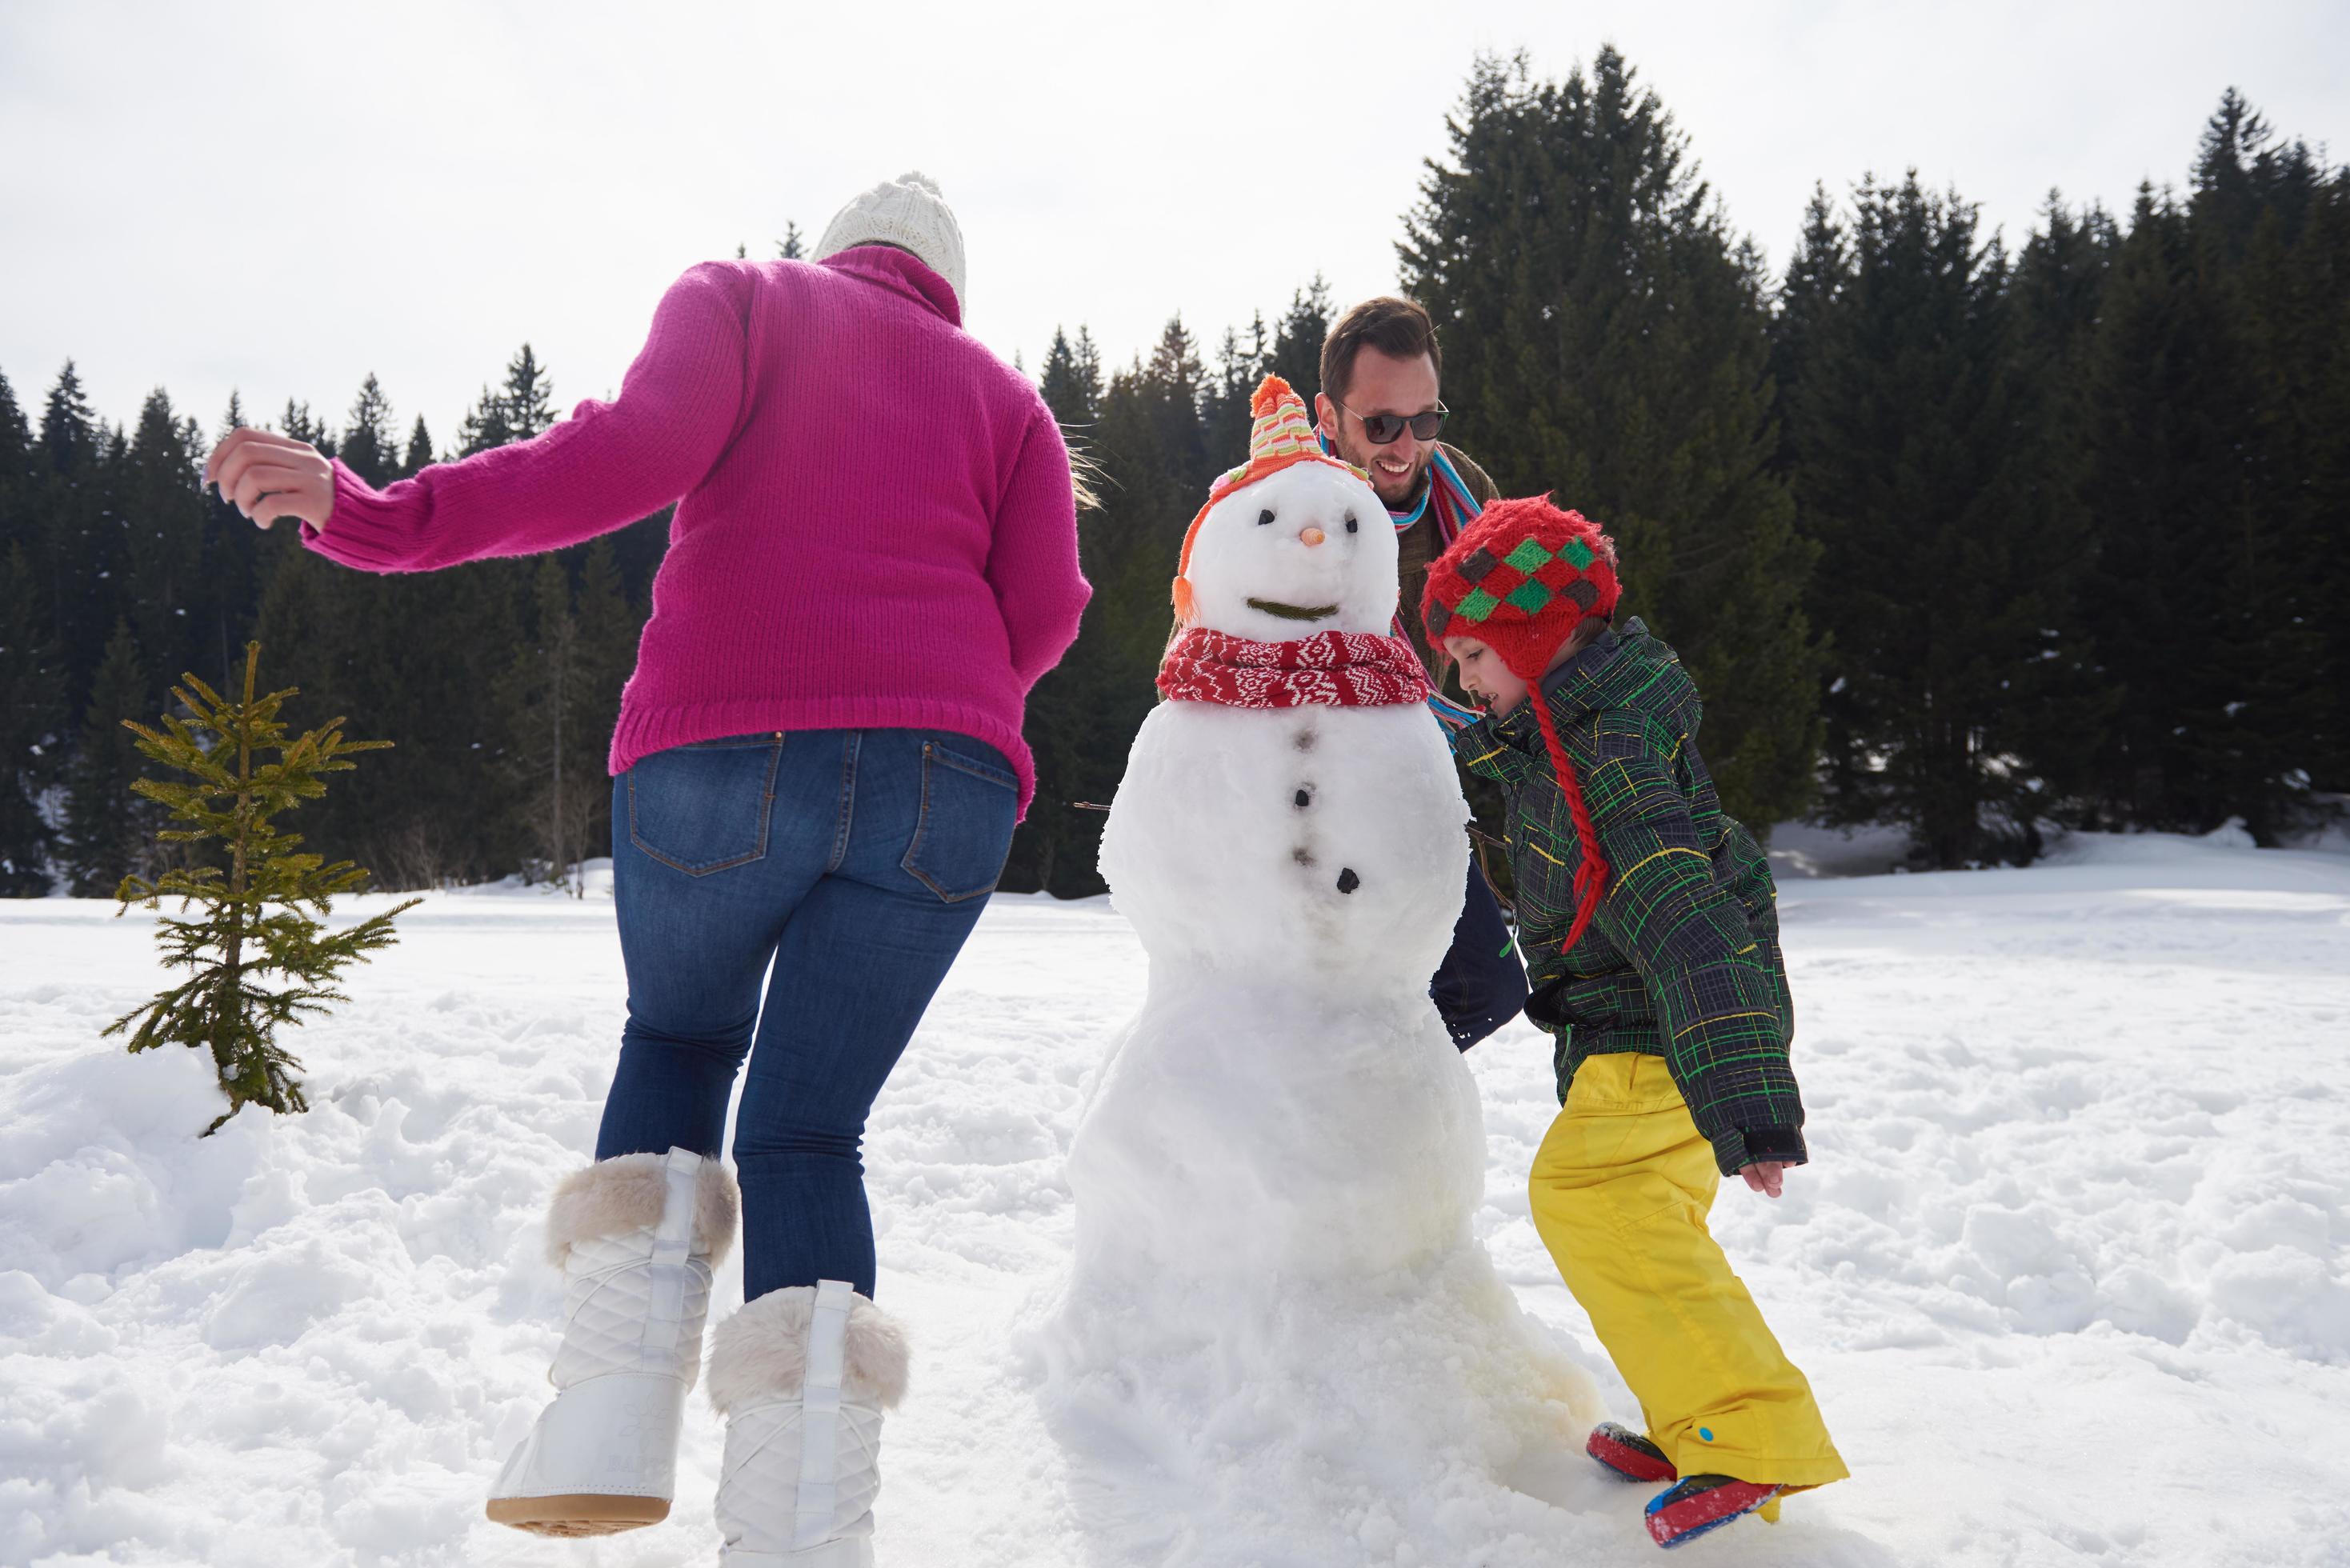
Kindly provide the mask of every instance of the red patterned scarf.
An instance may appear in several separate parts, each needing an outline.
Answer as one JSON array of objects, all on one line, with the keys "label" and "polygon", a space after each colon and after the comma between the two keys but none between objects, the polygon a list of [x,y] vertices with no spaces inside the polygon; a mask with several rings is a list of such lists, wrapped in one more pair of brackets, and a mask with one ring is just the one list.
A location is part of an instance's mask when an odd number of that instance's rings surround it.
[{"label": "red patterned scarf", "polygon": [[1411,644],[1399,637],[1329,630],[1290,641],[1256,641],[1195,627],[1181,633],[1169,648],[1156,683],[1166,700],[1208,701],[1245,708],[1378,705],[1421,702],[1430,693],[1424,672]]}]

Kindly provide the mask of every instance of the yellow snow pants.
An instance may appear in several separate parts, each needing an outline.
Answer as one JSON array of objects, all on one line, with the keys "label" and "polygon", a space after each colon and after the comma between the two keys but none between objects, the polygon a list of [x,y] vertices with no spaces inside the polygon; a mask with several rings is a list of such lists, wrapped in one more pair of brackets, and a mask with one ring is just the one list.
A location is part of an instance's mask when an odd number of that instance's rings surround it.
[{"label": "yellow snow pants", "polygon": [[1698,1130],[1663,1059],[1641,1053],[1588,1057],[1576,1070],[1566,1102],[1536,1155],[1529,1182],[1535,1228],[1643,1411],[1647,1434],[1686,1476],[1710,1472],[1796,1491],[1847,1477],[1805,1377],[1788,1359],[1705,1223],[1721,1180],[1710,1142]]}]

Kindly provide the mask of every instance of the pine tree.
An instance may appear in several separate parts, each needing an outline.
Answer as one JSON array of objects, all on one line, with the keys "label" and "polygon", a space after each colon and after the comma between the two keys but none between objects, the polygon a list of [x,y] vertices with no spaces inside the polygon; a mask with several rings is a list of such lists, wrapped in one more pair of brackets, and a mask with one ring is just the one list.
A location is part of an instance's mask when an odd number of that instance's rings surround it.
[{"label": "pine tree", "polygon": [[[37,460],[31,428],[5,374],[0,374],[0,550],[14,547],[27,551],[27,572],[31,572],[30,557],[42,543],[41,514],[36,505]],[[38,577],[31,577],[17,586],[17,592],[39,593]]]},{"label": "pine tree", "polygon": [[2044,416],[2046,389],[2029,375],[2008,294],[2009,267],[1996,243],[1978,240],[1975,209],[1956,198],[1927,194],[1912,177],[1898,186],[1861,185],[1849,234],[1812,232],[1797,268],[1807,291],[1787,410],[1794,483],[1807,531],[1823,545],[1812,607],[1832,638],[1826,805],[1832,820],[1899,822],[1912,828],[1925,859],[1942,867],[2033,855],[2046,784],[2034,722],[2071,666],[2061,655],[2085,533],[2077,502],[2035,462],[2027,438]]},{"label": "pine tree", "polygon": [[0,485],[21,483],[30,472],[33,448],[31,429],[5,373],[0,373]]},{"label": "pine tree", "polygon": [[1058,418],[1091,414],[1086,442],[1097,504],[1079,511],[1079,564],[1094,589],[1075,646],[1032,693],[1025,734],[1037,763],[1038,793],[1027,820],[1015,835],[1003,884],[1009,889],[1044,888],[1064,898],[1091,895],[1103,889],[1096,865],[1102,818],[1075,803],[1107,801],[1114,793],[1135,734],[1157,699],[1153,681],[1170,624],[1169,592],[1182,535],[1212,475],[1237,459],[1213,457],[1202,416],[1216,392],[1189,330],[1178,317],[1170,320],[1151,355],[1103,381],[1094,339],[1082,327],[1074,341],[1058,337],[1045,370],[1047,400]]},{"label": "pine tree", "polygon": [[2211,747],[2225,747],[2236,683],[2206,669],[2207,656],[2234,661],[2210,633],[2229,611],[2214,591],[2229,558],[2210,546],[2248,502],[2251,391],[2214,278],[2200,264],[2187,214],[2149,190],[2141,192],[2106,290],[2090,374],[2092,497],[2098,530],[2096,566],[2084,614],[2120,696],[2097,770],[2110,819],[2123,825],[2204,832],[2235,813],[2238,781],[2217,776]]},{"label": "pine tree", "polygon": [[500,395],[511,441],[530,441],[551,427],[559,417],[553,404],[551,381],[546,369],[538,362],[529,343],[525,343],[509,364]]},{"label": "pine tree", "polygon": [[494,391],[485,386],[476,405],[460,424],[459,456],[466,456],[537,436],[551,426],[558,417],[553,404],[551,382],[546,369],[538,362],[530,345],[525,343],[506,367],[504,378]]},{"label": "pine tree", "polygon": [[2315,694],[2307,715],[2314,745],[2308,783],[2340,807],[2350,804],[2350,618],[2339,607],[2350,604],[2350,551],[2343,547],[2350,504],[2350,165],[2331,170],[2293,254],[2291,327],[2306,358],[2295,379],[2305,389],[2289,392],[2289,405],[2297,416],[2293,444],[2280,465],[2293,481],[2287,515],[2293,560],[2303,585],[2304,603],[2322,607],[2316,618],[2320,641],[2309,675]]},{"label": "pine tree", "polygon": [[228,865],[194,863],[151,880],[126,875],[116,890],[119,900],[157,909],[162,898],[178,898],[181,914],[161,919],[156,935],[167,967],[190,971],[190,978],[114,1022],[106,1035],[130,1031],[132,1053],[174,1044],[208,1049],[230,1106],[204,1129],[207,1137],[250,1103],[282,1114],[307,1109],[296,1059],[276,1039],[277,1032],[348,999],[334,984],[345,966],[394,942],[393,919],[421,900],[411,900],[331,934],[317,918],[332,914],[332,898],[363,888],[369,874],[346,860],[328,864],[317,854],[296,853],[302,837],[279,830],[272,818],[325,793],[324,774],[352,770],[351,754],[390,743],[345,740],[339,717],[291,739],[279,712],[294,688],[255,696],[259,643],[247,644],[241,696],[227,701],[192,674],[172,693],[188,718],[165,715],[161,731],[125,719],[141,753],[192,778],[192,782],[140,779],[134,788],[187,826],[162,830],[161,839],[191,846],[215,841]]},{"label": "pine tree", "polygon": [[1665,109],[1613,48],[1602,48],[1590,68],[1557,83],[1534,81],[1524,58],[1481,57],[1450,125],[1451,158],[1430,169],[1399,251],[1405,292],[1430,310],[1440,329],[1450,433],[1510,496],[1546,493],[1603,523],[1622,551],[1626,608],[1677,648],[1707,701],[1702,752],[1728,809],[1759,833],[1804,809],[1813,794],[1819,653],[1802,600],[1815,550],[1798,535],[1786,483],[1774,470],[1770,321],[1759,254],[1731,234]]},{"label": "pine tree", "polygon": [[592,540],[585,548],[577,571],[573,610],[581,650],[573,767],[585,808],[580,856],[584,858],[605,854],[609,845],[611,790],[607,763],[624,690],[633,669],[646,615],[632,602],[621,572],[614,535]]},{"label": "pine tree", "polygon": [[[344,570],[302,548],[290,529],[274,528],[266,536],[270,545],[260,555],[262,588],[255,619],[257,638],[280,650],[279,659],[292,665],[299,686],[327,705],[350,708],[348,681],[369,658],[361,632],[357,585]],[[308,442],[326,456],[333,456],[337,446],[332,432],[312,417],[308,404],[289,398],[279,418],[280,433]],[[218,533],[223,542],[241,529],[259,536],[259,531],[231,508]],[[241,662],[224,677],[223,689],[234,685]]]},{"label": "pine tree", "polygon": [[2317,186],[2316,169],[2305,145],[2285,143],[2240,91],[2230,86],[2204,127],[2191,176],[2191,213],[2225,265],[2243,263],[2264,218],[2274,213],[2296,234]]},{"label": "pine tree", "polygon": [[1327,283],[1318,272],[1306,286],[1295,292],[1276,329],[1266,362],[1266,370],[1286,379],[1310,409],[1320,391],[1320,354],[1336,313]]},{"label": "pine tree", "polygon": [[149,681],[128,620],[118,620],[93,681],[80,736],[68,774],[65,863],[70,892],[81,897],[105,897],[128,874],[151,868],[149,811],[133,794],[141,769],[138,746],[120,728],[123,714],[147,710],[150,698]]},{"label": "pine tree", "polygon": [[1087,389],[1091,406],[1097,410],[1105,382],[1100,351],[1087,327],[1082,323],[1074,346],[1076,375],[1082,385]]},{"label": "pine tree", "polygon": [[[1121,759],[1132,735],[1121,742],[1104,733],[1089,665],[1102,625],[1097,612],[1089,611],[1076,648],[1029,692],[1024,731],[1037,770],[1037,804],[1015,834],[1001,884],[1011,891],[1047,890],[1066,894],[1097,890],[1090,853],[1100,826],[1070,804],[1100,787],[1101,769],[1088,750],[1112,744]],[[1074,341],[1057,326],[1040,376],[1039,392],[1059,425],[1084,482],[1078,525],[1081,562],[1089,574],[1097,570],[1097,491],[1114,483],[1097,439],[1104,394],[1098,351],[1082,325]]]},{"label": "pine tree", "polygon": [[1208,401],[1210,389],[1205,367],[1199,356],[1196,341],[1177,315],[1169,320],[1148,361],[1132,382],[1140,408],[1155,425],[1155,436],[1168,461],[1185,473],[1205,473],[1214,460],[1210,456],[1201,419]]},{"label": "pine tree", "polygon": [[177,418],[164,391],[159,387],[145,400],[125,463],[112,488],[123,529],[127,560],[123,595],[140,658],[151,669],[182,667],[195,661],[198,650],[196,613],[203,607],[204,503],[197,485],[200,461],[185,424]]},{"label": "pine tree", "polygon": [[2232,727],[2251,796],[2242,814],[2264,840],[2299,829],[2322,810],[2324,785],[2350,784],[2350,700],[2340,556],[2350,502],[2336,485],[2345,443],[2342,389],[2350,373],[2350,168],[2324,169],[2305,143],[2277,139],[2238,94],[2229,93],[2208,125],[2189,211],[2199,254],[2220,253],[2224,314],[2241,344],[2254,409],[2247,507],[2229,543],[2235,567],[2228,641],[2250,656],[2237,678]]},{"label": "pine tree", "polygon": [[399,448],[393,430],[390,406],[374,373],[367,374],[354,403],[336,456],[359,478],[379,488],[390,483],[395,475],[399,460]]},{"label": "pine tree", "polygon": [[331,454],[338,445],[332,429],[313,417],[308,403],[289,397],[280,418],[281,432],[292,439],[306,441],[318,448],[322,453]]},{"label": "pine tree", "polygon": [[592,731],[583,737],[588,680],[586,649],[567,574],[561,560],[550,556],[539,559],[534,576],[533,630],[499,686],[515,743],[507,757],[508,787],[525,802],[523,814],[549,883],[574,887],[573,868],[585,857],[584,846],[595,809],[594,794],[602,782],[601,770],[581,765],[595,754]]},{"label": "pine tree", "polygon": [[[484,670],[499,670],[512,659],[530,582],[527,567],[508,560],[484,561],[427,575],[359,574],[322,560],[289,542],[276,549],[255,630],[293,681],[331,710],[369,713],[373,726],[399,745],[351,784],[313,807],[307,835],[327,852],[372,866],[379,886],[400,889],[499,876],[514,870],[524,852],[519,813],[504,784],[508,735],[504,708]],[[459,441],[465,455],[524,437],[520,425],[550,418],[545,370],[525,349],[464,421]],[[395,467],[392,429],[379,388],[363,388],[346,464],[381,463],[360,476],[385,484],[432,462],[432,436],[419,419]]]},{"label": "pine tree", "polygon": [[2339,542],[2346,499],[2338,483],[2350,322],[2350,258],[2341,247],[2343,171],[2324,171],[2304,144],[2282,141],[2233,89],[2207,123],[2187,202],[2144,191],[2117,251],[2090,358],[2089,487],[2100,545],[2087,617],[2118,692],[2118,710],[2100,755],[2101,812],[2106,820],[2197,833],[2240,816],[2264,844],[2300,827],[2321,806],[2324,784],[2349,777]]},{"label": "pine tree", "polygon": [[1204,411],[1205,432],[1211,452],[1244,454],[1253,421],[1251,406],[1255,389],[1274,367],[1274,339],[1261,311],[1254,314],[1246,336],[1229,328],[1221,338]]},{"label": "pine tree", "polygon": [[1850,242],[1824,185],[1814,184],[1796,245],[1778,286],[1770,369],[1778,403],[1778,444],[1774,467],[1783,473],[1791,470],[1796,460],[1796,445],[1786,414],[1802,389],[1804,368],[1821,355],[1852,267]]},{"label": "pine tree", "polygon": [[585,892],[573,870],[610,842],[610,789],[605,763],[646,615],[626,591],[612,535],[541,560],[533,578],[532,635],[523,640],[498,690],[505,733],[512,738],[502,776],[551,881]]},{"label": "pine tree", "polygon": [[[1102,390],[1097,356],[1088,361],[1057,325],[1039,380],[1040,394],[1065,431],[1089,427],[1097,420]],[[1090,342],[1081,327],[1079,341]]]},{"label": "pine tree", "polygon": [[461,421],[458,435],[458,457],[467,457],[510,443],[516,436],[507,418],[504,397],[484,386],[476,405]]},{"label": "pine tree", "polygon": [[[64,709],[61,670],[42,614],[46,599],[38,593],[28,557],[21,543],[9,543],[0,554],[0,898],[39,897],[49,891],[54,836],[38,806],[41,794],[57,780]],[[7,441],[5,408],[0,408],[0,446]]]},{"label": "pine tree", "polygon": [[93,467],[99,454],[102,439],[99,424],[88,404],[73,361],[68,359],[48,396],[44,410],[39,439],[41,454],[53,473],[70,474]]},{"label": "pine tree", "polygon": [[2033,759],[2028,781],[2039,784],[2029,809],[2063,824],[2092,820],[2097,794],[2097,750],[2119,697],[2078,607],[2093,569],[2096,540],[2087,492],[2090,409],[2088,368],[2118,231],[2109,214],[2095,205],[2075,217],[2052,190],[2041,220],[2016,259],[2008,296],[2016,348],[2013,375],[2031,392],[2035,412],[2012,431],[2018,482],[2052,511],[2064,538],[2078,542],[2078,555],[2061,568],[2079,585],[2061,598],[2067,611],[2042,628],[2037,662],[2024,686],[2032,700],[2018,703],[2012,720],[2018,753]]},{"label": "pine tree", "polygon": [[801,230],[795,223],[787,221],[786,233],[784,238],[777,242],[777,254],[780,259],[802,259],[806,254]]},{"label": "pine tree", "polygon": [[[190,603],[190,666],[212,671],[222,685],[233,683],[240,648],[254,626],[266,582],[265,567],[274,564],[278,552],[263,552],[265,535],[212,487],[199,491],[197,510],[202,530],[196,581]],[[247,423],[240,396],[233,391],[217,431],[218,440]],[[199,469],[210,447],[192,439],[189,442],[191,459]]]},{"label": "pine tree", "polygon": [[404,478],[411,476],[434,462],[434,450],[424,417],[421,413],[415,421],[396,477]]},{"label": "pine tree", "polygon": [[108,432],[90,409],[73,362],[68,360],[45,400],[27,483],[21,497],[32,523],[26,538],[41,589],[48,597],[47,615],[71,690],[84,690],[103,653],[109,628],[122,609],[123,538],[114,524],[107,468]]}]

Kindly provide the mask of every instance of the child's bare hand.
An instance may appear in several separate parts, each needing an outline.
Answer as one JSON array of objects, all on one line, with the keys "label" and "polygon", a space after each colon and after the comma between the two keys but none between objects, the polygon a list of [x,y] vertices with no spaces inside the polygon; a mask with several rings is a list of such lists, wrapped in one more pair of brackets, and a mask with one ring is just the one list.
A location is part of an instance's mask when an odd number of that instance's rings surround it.
[{"label": "child's bare hand", "polygon": [[1784,1171],[1789,1168],[1784,1162],[1764,1161],[1745,1166],[1740,1173],[1750,1189],[1774,1199],[1782,1196]]}]

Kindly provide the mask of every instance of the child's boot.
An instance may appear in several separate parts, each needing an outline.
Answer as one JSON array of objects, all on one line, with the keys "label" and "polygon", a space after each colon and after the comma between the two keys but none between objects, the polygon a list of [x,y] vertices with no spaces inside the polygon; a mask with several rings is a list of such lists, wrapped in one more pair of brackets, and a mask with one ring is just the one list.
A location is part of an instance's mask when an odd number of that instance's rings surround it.
[{"label": "child's boot", "polygon": [[1637,1482],[1671,1481],[1679,1478],[1676,1467],[1664,1452],[1647,1438],[1612,1421],[1602,1423],[1591,1432],[1586,1443],[1586,1453],[1620,1480]]},{"label": "child's boot", "polygon": [[551,1536],[596,1536],[660,1521],[671,1507],[684,1397],[698,1376],[712,1272],[733,1242],[737,1199],[733,1183],[716,1161],[674,1147],[666,1156],[642,1153],[599,1161],[565,1179],[555,1191],[547,1223],[547,1255],[566,1279],[565,1336],[548,1376],[559,1392],[506,1463],[494,1488],[485,1511],[493,1521]]},{"label": "child's boot", "polygon": [[715,1512],[724,1542],[720,1562],[729,1568],[869,1568],[882,1413],[902,1398],[910,1355],[901,1326],[845,1282],[773,1291],[747,1303],[714,1332],[708,1396],[726,1421],[726,1441]]},{"label": "child's boot", "polygon": [[1674,1548],[1748,1513],[1762,1510],[1776,1501],[1781,1490],[1778,1485],[1744,1482],[1726,1476],[1709,1474],[1684,1478],[1650,1500],[1645,1511],[1648,1532],[1660,1547]]}]

